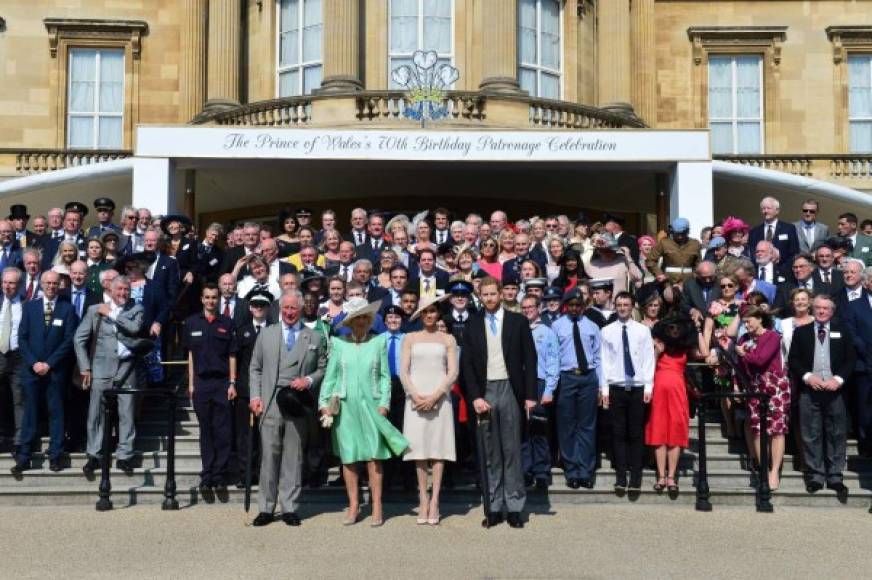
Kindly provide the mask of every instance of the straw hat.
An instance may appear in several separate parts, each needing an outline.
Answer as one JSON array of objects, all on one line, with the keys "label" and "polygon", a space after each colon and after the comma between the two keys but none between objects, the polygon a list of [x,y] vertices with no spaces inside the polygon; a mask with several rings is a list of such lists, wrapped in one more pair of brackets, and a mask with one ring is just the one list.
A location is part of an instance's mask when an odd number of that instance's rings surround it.
[{"label": "straw hat", "polygon": [[448,298],[449,294],[444,294],[440,296],[426,296],[422,298],[419,302],[418,308],[416,310],[409,319],[411,321],[416,320],[420,315],[423,311],[432,305],[437,304],[443,301]]},{"label": "straw hat", "polygon": [[353,319],[363,316],[372,316],[378,312],[381,302],[377,301],[370,303],[364,298],[352,298],[343,305],[343,311],[346,315],[341,324],[347,327]]}]

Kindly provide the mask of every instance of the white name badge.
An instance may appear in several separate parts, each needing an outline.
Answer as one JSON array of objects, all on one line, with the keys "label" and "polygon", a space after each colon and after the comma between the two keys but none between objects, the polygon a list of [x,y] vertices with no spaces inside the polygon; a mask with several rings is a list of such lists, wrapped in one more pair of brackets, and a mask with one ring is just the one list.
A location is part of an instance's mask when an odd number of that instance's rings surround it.
[{"label": "white name badge", "polygon": [[190,248],[190,244],[187,244],[182,247],[182,250],[188,250]]},{"label": "white name badge", "polygon": [[217,258],[212,258],[209,263],[210,266],[215,266],[218,262]]},{"label": "white name badge", "polygon": [[788,235],[786,234],[780,234],[778,237],[779,240],[786,240],[788,239]]},{"label": "white name badge", "polygon": [[865,253],[870,251],[870,248],[867,246],[866,246],[861,249],[861,252]]},{"label": "white name badge", "polygon": [[63,325],[63,320],[61,319],[54,319],[52,323],[53,326],[60,327]]},{"label": "white name badge", "polygon": [[202,331],[194,331],[190,333],[192,337],[199,337],[203,335]]},{"label": "white name badge", "polygon": [[830,336],[833,339],[837,339],[841,338],[841,333],[839,332],[832,332],[831,331]]}]

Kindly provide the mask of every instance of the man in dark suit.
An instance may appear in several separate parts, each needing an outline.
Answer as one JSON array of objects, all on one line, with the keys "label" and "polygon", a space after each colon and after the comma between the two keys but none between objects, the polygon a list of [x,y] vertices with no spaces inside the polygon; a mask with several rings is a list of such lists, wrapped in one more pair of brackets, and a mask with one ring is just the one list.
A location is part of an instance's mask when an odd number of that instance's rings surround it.
[{"label": "man in dark suit", "polygon": [[607,232],[611,233],[620,246],[628,248],[632,258],[635,263],[639,263],[639,250],[637,238],[629,234],[624,231],[625,220],[622,217],[607,213],[604,217],[604,225]]},{"label": "man in dark suit", "polygon": [[220,235],[223,230],[220,224],[212,223],[207,229],[203,240],[197,244],[192,256],[191,270],[197,283],[196,287],[191,289],[198,293],[202,284],[208,282],[217,283],[221,263],[223,259],[223,250],[217,245]]},{"label": "man in dark suit", "polygon": [[448,283],[449,275],[444,270],[439,270],[436,266],[436,257],[435,253],[432,249],[426,248],[420,251],[418,257],[418,270],[416,279],[411,282],[418,288],[420,297],[429,296],[439,296],[443,294]]},{"label": "man in dark suit", "polygon": [[0,220],[0,271],[7,267],[15,267],[21,269],[23,268],[22,259],[22,249],[16,245],[14,238],[14,230],[10,221],[6,220]]},{"label": "man in dark suit", "polygon": [[864,288],[860,299],[852,301],[848,304],[847,312],[843,313],[843,317],[850,331],[850,335],[854,342],[857,354],[857,362],[852,380],[856,390],[856,409],[855,418],[858,434],[860,454],[867,457],[872,456],[872,295]]},{"label": "man in dark suit", "polygon": [[766,197],[759,203],[764,222],[751,229],[749,233],[749,248],[756,249],[759,241],[770,241],[779,252],[781,263],[791,263],[793,258],[799,251],[799,243],[795,225],[779,220],[780,204],[778,200],[772,197]]},{"label": "man in dark suit", "polygon": [[[65,418],[67,438],[66,445],[68,451],[75,452],[84,451],[87,438],[87,416],[90,393],[82,387],[81,382],[70,380],[68,384],[68,388],[65,403]],[[93,294],[87,290],[87,263],[79,260],[70,265],[70,286],[60,293],[60,299],[68,302],[72,305],[75,312],[77,321],[81,321],[86,313],[89,294]],[[74,368],[72,377],[76,377],[77,369]]]},{"label": "man in dark suit", "polygon": [[68,242],[73,244],[78,248],[79,259],[86,259],[86,239],[81,230],[83,216],[87,214],[87,208],[82,204],[78,202],[71,202],[66,205],[63,220],[63,234],[61,238],[49,240],[44,243],[42,252],[42,270],[50,270],[52,266],[52,262],[57,253],[59,247],[62,242]]},{"label": "man in dark suit", "polygon": [[338,276],[343,279],[346,283],[352,280],[353,276],[353,271],[355,256],[355,248],[353,243],[349,241],[344,241],[340,244],[338,252],[339,258],[339,263],[335,266],[326,270],[325,275],[329,277]]},{"label": "man in dark suit", "polygon": [[21,249],[35,246],[40,238],[35,233],[27,229],[27,224],[30,218],[27,207],[20,204],[15,204],[10,207],[8,219],[11,223],[15,236],[15,240],[14,245]]},{"label": "man in dark suit", "polygon": [[12,267],[2,270],[2,293],[0,293],[0,387],[2,391],[5,410],[11,407],[11,412],[4,412],[0,422],[7,435],[12,437],[16,449],[20,444],[21,429],[24,412],[24,395],[22,385],[22,365],[18,338],[23,306],[19,292],[19,287],[22,276],[20,271]]},{"label": "man in dark suit", "polygon": [[530,252],[530,238],[528,234],[520,233],[515,235],[515,249],[516,257],[506,261],[503,265],[502,275],[502,279],[506,279],[511,273],[520,277],[520,268],[522,263],[527,260],[531,260],[537,263],[541,269],[544,269],[547,261],[544,253],[536,253]]},{"label": "man in dark suit", "polygon": [[41,400],[45,398],[48,407],[50,442],[48,452],[51,471],[62,471],[61,461],[64,445],[64,391],[69,375],[69,366],[77,321],[72,304],[57,300],[60,274],[50,271],[42,274],[41,281],[43,297],[26,303],[22,309],[22,318],[19,330],[19,349],[22,357],[25,406],[19,447],[17,451],[16,464],[11,470],[16,476],[31,467],[32,449],[38,438],[38,417]]},{"label": "man in dark suit", "polygon": [[229,273],[237,269],[237,276],[240,280],[247,272],[242,264],[240,264],[240,260],[255,252],[260,242],[260,225],[254,222],[245,222],[243,229],[243,244],[228,249],[224,253],[219,271],[220,274]]},{"label": "man in dark suit", "polygon": [[145,274],[164,295],[172,307],[177,299],[180,285],[180,277],[179,268],[176,260],[163,253],[163,243],[158,232],[154,230],[149,230],[143,235],[144,252],[153,253],[154,259],[147,268]]},{"label": "man in dark suit", "polygon": [[352,228],[350,233],[350,237],[356,248],[363,246],[368,242],[368,234],[366,229],[368,218],[366,210],[359,208],[352,209],[351,218],[351,224]]},{"label": "man in dark suit", "polygon": [[23,274],[19,290],[22,300],[32,300],[40,297],[42,293],[40,283],[42,270],[41,263],[40,251],[35,248],[27,248],[22,253],[22,264]]},{"label": "man in dark suit", "polygon": [[684,282],[680,306],[681,311],[691,317],[695,322],[702,323],[705,317],[710,303],[720,297],[720,289],[716,281],[716,265],[709,261],[702,261],[697,265],[694,277]]},{"label": "man in dark suit", "polygon": [[375,283],[372,277],[373,267],[372,263],[366,259],[360,259],[355,262],[353,272],[353,280],[359,283],[364,288],[365,294],[365,298],[370,302],[381,301],[387,296],[388,291]]},{"label": "man in dark suit", "polygon": [[783,261],[777,256],[773,243],[764,240],[757,243],[754,254],[756,270],[756,278],[769,284],[775,286],[788,281],[791,277],[791,265],[792,261]]},{"label": "man in dark suit", "polygon": [[844,287],[844,278],[842,273],[838,268],[834,267],[835,258],[833,248],[826,244],[821,244],[814,252],[816,267],[813,274],[816,283],[830,284],[830,294],[837,295]]},{"label": "man in dark suit", "polygon": [[504,511],[508,511],[508,525],[517,528],[523,527],[521,512],[524,507],[526,495],[521,456],[521,439],[526,413],[537,404],[537,354],[528,321],[520,314],[509,312],[501,307],[501,284],[493,278],[484,278],[480,284],[479,291],[484,308],[483,316],[473,316],[464,330],[461,363],[465,395],[477,414],[490,417],[483,425],[489,485],[487,496],[490,501],[490,515],[482,524],[487,527],[501,523]]},{"label": "man in dark suit", "polygon": [[843,386],[845,381],[853,372],[856,359],[854,343],[848,334],[849,328],[833,318],[836,307],[831,297],[818,295],[813,302],[814,323],[795,328],[788,359],[790,372],[799,388],[800,422],[804,453],[806,489],[811,494],[825,486],[836,491],[842,501],[846,499],[848,490],[843,481],[842,473],[846,463],[847,420]]},{"label": "man in dark suit", "polygon": [[220,293],[218,308],[219,313],[229,318],[234,322],[234,326],[239,326],[249,319],[248,305],[243,298],[239,297],[237,291],[237,283],[234,277],[230,273],[221,275],[218,285]]},{"label": "man in dark suit", "polygon": [[814,295],[823,294],[831,294],[832,286],[821,281],[814,276],[814,262],[811,254],[801,253],[794,256],[791,277],[777,286],[776,296],[773,307],[780,309],[781,316],[793,316],[793,311],[791,303],[791,294],[795,288],[804,288],[810,290]]},{"label": "man in dark suit", "polygon": [[365,258],[369,260],[374,264],[378,263],[380,258],[381,252],[388,247],[384,237],[384,217],[380,214],[374,214],[369,217],[367,228],[368,237],[365,244],[357,247],[357,254],[358,258]]}]

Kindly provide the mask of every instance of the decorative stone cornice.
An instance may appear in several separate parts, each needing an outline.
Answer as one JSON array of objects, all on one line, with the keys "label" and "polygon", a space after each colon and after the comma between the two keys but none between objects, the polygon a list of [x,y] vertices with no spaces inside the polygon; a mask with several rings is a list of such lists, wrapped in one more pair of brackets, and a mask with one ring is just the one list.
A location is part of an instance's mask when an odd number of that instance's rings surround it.
[{"label": "decorative stone cornice", "polygon": [[106,40],[130,42],[131,52],[134,59],[139,59],[141,51],[141,37],[147,33],[148,27],[146,21],[132,20],[78,19],[46,18],[43,22],[49,34],[49,45],[51,57],[56,59],[59,40],[64,39]]},{"label": "decorative stone cornice", "polygon": [[850,25],[848,26],[831,26],[826,28],[826,32],[828,39],[833,43],[833,60],[835,64],[839,64],[846,59],[848,50],[867,50],[872,49],[872,26],[866,25]]},{"label": "decorative stone cornice", "polygon": [[780,64],[781,58],[781,46],[786,37],[787,26],[712,26],[710,27],[690,27],[687,31],[688,36],[693,44],[693,58],[696,65],[703,64],[705,52],[732,48],[749,49],[771,49],[773,62],[776,66]]}]

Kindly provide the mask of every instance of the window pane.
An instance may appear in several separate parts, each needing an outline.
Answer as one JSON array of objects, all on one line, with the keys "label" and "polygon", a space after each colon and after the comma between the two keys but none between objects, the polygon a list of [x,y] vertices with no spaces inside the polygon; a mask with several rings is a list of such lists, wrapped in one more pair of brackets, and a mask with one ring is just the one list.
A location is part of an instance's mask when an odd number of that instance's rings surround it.
[{"label": "window pane", "polygon": [[519,8],[519,63],[534,65],[538,64],[537,57],[536,20],[536,0],[521,0]]},{"label": "window pane", "polygon": [[728,118],[732,117],[732,59],[721,57],[712,57],[709,61],[709,114],[710,118]]},{"label": "window pane", "polygon": [[94,144],[94,121],[93,117],[82,117],[76,116],[69,118],[69,133],[68,140],[70,148],[93,148]]},{"label": "window pane", "polygon": [[96,108],[95,98],[96,68],[96,50],[71,50],[70,57],[70,112],[93,112]]},{"label": "window pane", "polygon": [[712,153],[717,154],[733,154],[732,133],[732,123],[710,123],[711,135],[711,139]]},{"label": "window pane", "polygon": [[532,96],[538,96],[536,81],[536,71],[528,68],[519,67],[519,83],[521,88],[526,91]]},{"label": "window pane", "polygon": [[280,31],[283,32],[291,30],[295,30],[299,28],[299,0],[281,0]]},{"label": "window pane", "polygon": [[872,153],[872,122],[868,121],[854,121],[850,123],[850,151],[853,153]]},{"label": "window pane", "polygon": [[737,103],[737,118],[760,118],[761,91],[760,84],[760,67],[761,61],[760,57],[753,56],[749,57],[736,57]]},{"label": "window pane", "polygon": [[451,34],[452,30],[451,2],[447,0],[424,0],[424,18],[423,27],[424,35],[423,50],[434,50],[441,54],[451,54]]},{"label": "window pane", "polygon": [[557,70],[560,68],[560,8],[558,2],[554,0],[542,0],[541,5],[541,24],[542,28],[541,43],[541,65],[550,68]]},{"label": "window pane", "polygon": [[100,54],[100,99],[99,106],[101,112],[115,112],[119,113],[123,111],[124,91],[124,52],[120,50],[102,50]]},{"label": "window pane", "polygon": [[870,78],[870,68],[872,68],[872,57],[864,56],[849,57],[848,61],[849,75],[849,117],[867,117],[872,116],[872,80]]},{"label": "window pane", "polygon": [[304,7],[304,19],[305,27],[303,33],[303,60],[306,62],[316,61],[321,59],[322,18],[321,7],[321,0],[306,0]]},{"label": "window pane", "polygon": [[742,154],[758,154],[762,152],[760,124],[758,122],[748,123],[739,122],[737,129],[737,153]]},{"label": "window pane", "polygon": [[283,72],[279,75],[279,96],[283,97],[300,95],[300,89],[299,70],[295,68],[294,70]]},{"label": "window pane", "polygon": [[307,67],[304,69],[303,86],[303,94],[311,94],[313,90],[319,88],[321,84],[322,72],[322,66],[315,66]]},{"label": "window pane", "polygon": [[298,31],[289,31],[281,34],[280,41],[280,66],[287,66],[299,64],[299,48]]},{"label": "window pane", "polygon": [[391,22],[390,26],[391,42],[390,51],[394,53],[412,53],[418,48],[417,34],[418,22],[418,0],[391,0],[390,10]]},{"label": "window pane", "polygon": [[540,75],[540,97],[551,99],[560,99],[560,83],[559,76],[543,72]]},{"label": "window pane", "polygon": [[99,130],[98,147],[104,149],[120,149],[122,145],[122,117],[101,117],[99,121]]}]

